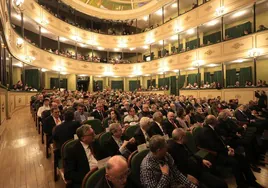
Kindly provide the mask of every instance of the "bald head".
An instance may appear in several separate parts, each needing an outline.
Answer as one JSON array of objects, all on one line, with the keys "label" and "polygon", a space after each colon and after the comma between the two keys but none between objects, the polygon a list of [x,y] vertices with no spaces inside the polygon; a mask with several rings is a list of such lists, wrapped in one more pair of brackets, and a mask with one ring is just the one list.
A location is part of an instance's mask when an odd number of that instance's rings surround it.
[{"label": "bald head", "polygon": [[112,183],[114,187],[122,187],[126,184],[129,173],[128,165],[126,160],[123,156],[117,155],[112,157],[107,161],[106,168],[106,178]]},{"label": "bald head", "polygon": [[208,115],[205,120],[205,124],[208,125],[210,125],[214,127],[217,125],[217,120],[215,116],[213,115]]},{"label": "bald head", "polygon": [[167,115],[168,120],[174,120],[175,116],[173,112],[168,112]]},{"label": "bald head", "polygon": [[184,140],[186,139],[184,139],[186,135],[186,132],[181,128],[177,128],[173,130],[172,134],[172,138],[175,142],[184,143]]}]

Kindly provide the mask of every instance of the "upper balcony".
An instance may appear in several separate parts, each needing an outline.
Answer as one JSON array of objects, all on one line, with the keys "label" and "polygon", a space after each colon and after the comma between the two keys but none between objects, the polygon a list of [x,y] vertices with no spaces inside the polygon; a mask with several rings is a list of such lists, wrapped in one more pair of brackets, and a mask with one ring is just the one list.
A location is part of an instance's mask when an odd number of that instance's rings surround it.
[{"label": "upper balcony", "polygon": [[[151,44],[153,40],[154,41],[159,41],[177,34],[181,31],[183,31],[212,20],[218,16],[214,13],[216,9],[221,6],[220,1],[216,0],[212,0],[203,5],[172,20],[158,27],[147,32],[142,33],[133,35],[123,36],[112,36],[91,32],[74,26],[63,21],[52,15],[41,7],[33,0],[29,0],[24,2],[23,9],[23,14],[30,18],[34,19],[35,21],[45,29],[59,36],[72,40],[78,39],[84,44],[101,46],[103,48],[114,48],[122,46],[126,46],[128,48],[136,48]],[[226,14],[242,6],[250,5],[255,1],[251,0],[247,0],[243,1],[237,0],[229,0],[224,2],[224,10]],[[20,17],[20,15],[13,15],[16,17]]]}]

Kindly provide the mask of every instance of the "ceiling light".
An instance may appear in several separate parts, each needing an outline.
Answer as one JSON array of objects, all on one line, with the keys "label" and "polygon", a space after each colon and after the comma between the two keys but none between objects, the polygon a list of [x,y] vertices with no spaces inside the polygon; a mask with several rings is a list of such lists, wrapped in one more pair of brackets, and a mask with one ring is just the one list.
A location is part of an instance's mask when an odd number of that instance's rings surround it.
[{"label": "ceiling light", "polygon": [[81,74],[77,76],[84,77],[89,76],[85,74]]},{"label": "ceiling light", "polygon": [[254,48],[248,51],[248,56],[251,57],[255,58],[261,55],[261,50],[259,49]]},{"label": "ceiling light", "polygon": [[187,34],[192,35],[190,34],[194,34],[195,30],[193,29],[189,29],[187,32]]},{"label": "ceiling light", "polygon": [[133,48],[129,48],[130,51],[132,51],[136,49],[134,46]]},{"label": "ceiling light", "polygon": [[158,45],[163,45],[164,43],[164,41],[162,40],[158,42],[160,44]]},{"label": "ceiling light", "polygon": [[22,46],[24,42],[25,41],[21,38],[17,38],[16,44],[18,48],[22,47]]},{"label": "ceiling light", "polygon": [[127,44],[122,43],[117,45],[119,46],[117,47],[122,48],[126,48],[127,46]]},{"label": "ceiling light", "polygon": [[69,73],[65,72],[60,72],[61,75],[67,75]]},{"label": "ceiling light", "polygon": [[104,48],[102,47],[97,47],[98,50],[104,50]]},{"label": "ceiling light", "polygon": [[67,39],[63,37],[59,37],[59,40],[63,42],[67,41],[69,39]]},{"label": "ceiling light", "polygon": [[178,7],[177,3],[173,3],[172,6],[172,8],[177,8]]},{"label": "ceiling light", "polygon": [[233,14],[233,17],[239,17],[243,15],[248,11],[244,10],[242,11],[240,11]]},{"label": "ceiling light", "polygon": [[143,76],[147,76],[145,77],[150,76],[150,74],[146,74]]},{"label": "ceiling light", "polygon": [[176,73],[180,71],[177,69],[172,71]]},{"label": "ceiling light", "polygon": [[30,63],[36,59],[35,57],[31,56],[27,56],[29,55],[25,56],[25,61],[29,62]]},{"label": "ceiling light", "polygon": [[238,59],[231,62],[237,63],[241,63],[245,61],[245,59]]},{"label": "ceiling light", "polygon": [[208,26],[213,26],[217,24],[218,23],[220,22],[217,20],[213,20],[207,23]]},{"label": "ceiling light", "polygon": [[215,67],[220,65],[217,64],[208,64],[210,65],[206,65],[206,67]]},{"label": "ceiling light", "polygon": [[193,70],[198,69],[194,67],[190,67],[190,68],[185,69],[188,70]]},{"label": "ceiling light", "polygon": [[82,40],[81,37],[77,36],[73,36],[72,39],[76,41],[81,41]]},{"label": "ceiling light", "polygon": [[24,4],[24,0],[16,0],[14,1],[15,5],[15,6],[19,7],[22,6],[23,2]]},{"label": "ceiling light", "polygon": [[41,33],[48,33],[48,31],[46,29],[42,28],[41,29]]},{"label": "ceiling light", "polygon": [[162,15],[162,9],[158,9],[160,10],[156,11],[156,14],[160,16]]},{"label": "ceiling light", "polygon": [[43,68],[41,70],[42,72],[46,72],[48,70]]},{"label": "ceiling light", "polygon": [[171,37],[170,40],[175,40],[173,41],[178,40],[178,35],[175,35]]},{"label": "ceiling light", "polygon": [[216,10],[216,15],[219,16],[223,15],[225,10],[225,8],[223,5],[222,7],[218,7]]},{"label": "ceiling light", "polygon": [[20,61],[19,63],[14,64],[14,66],[21,67],[23,67],[23,65]]},{"label": "ceiling light", "polygon": [[143,46],[144,49],[148,49],[150,47],[146,46]]},{"label": "ceiling light", "polygon": [[114,48],[114,51],[119,51],[119,48]]},{"label": "ceiling light", "polygon": [[21,20],[21,15],[17,14],[14,16],[17,20]]},{"label": "ceiling light", "polygon": [[147,21],[149,16],[144,16],[143,19],[145,21]]}]

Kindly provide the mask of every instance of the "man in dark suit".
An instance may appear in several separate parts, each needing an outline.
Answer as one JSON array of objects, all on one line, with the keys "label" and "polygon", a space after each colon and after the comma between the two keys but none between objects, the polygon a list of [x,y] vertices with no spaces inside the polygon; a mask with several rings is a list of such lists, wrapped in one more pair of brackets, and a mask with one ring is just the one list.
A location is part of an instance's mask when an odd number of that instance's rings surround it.
[{"label": "man in dark suit", "polygon": [[161,111],[162,115],[166,117],[167,117],[167,115],[169,111],[169,105],[170,104],[166,103],[163,105],[163,109]]},{"label": "man in dark suit", "polygon": [[82,124],[88,120],[89,114],[88,112],[84,112],[84,110],[85,106],[82,104],[78,104],[77,109],[74,113],[74,119],[80,123]]},{"label": "man in dark suit", "polygon": [[98,167],[97,156],[96,158],[95,151],[96,151],[93,144],[95,138],[95,134],[93,129],[88,125],[85,124],[78,128],[76,132],[77,136],[78,136],[78,140],[76,140],[73,146],[66,151],[67,154],[64,157],[64,165],[65,163],[64,172],[64,176],[66,180],[68,180],[72,181],[72,187],[75,188],[80,188],[81,186],[82,181],[84,177],[91,169],[96,168]]},{"label": "man in dark suit", "polygon": [[151,125],[150,118],[146,117],[142,117],[139,123],[140,125],[140,126],[135,132],[134,136],[137,147],[138,146],[142,144],[148,143],[150,138],[147,132],[148,132],[149,129]]},{"label": "man in dark suit", "polygon": [[161,112],[159,110],[157,113],[156,111],[153,115],[153,120],[152,124],[149,129],[148,132],[148,134],[151,138],[154,135],[159,135],[164,136],[166,133],[162,125],[163,120],[163,116]]},{"label": "man in dark suit", "polygon": [[130,175],[130,171],[128,167],[128,165],[126,159],[119,155],[117,155],[112,157],[107,161],[107,162],[105,170],[106,170],[106,173],[104,177],[102,177],[95,187],[96,188],[109,188],[113,187],[130,188],[137,188],[137,185],[129,178],[127,177]]},{"label": "man in dark suit", "polygon": [[175,163],[179,170],[186,176],[190,175],[198,179],[200,183],[206,185],[207,187],[214,188],[225,188],[229,187],[227,185],[224,181],[217,177],[213,175],[209,172],[209,168],[212,166],[211,162],[207,160],[203,160],[202,158],[198,156],[193,154],[188,148],[186,144],[187,140],[185,139],[186,137],[186,132],[181,128],[177,128],[173,130],[172,135],[172,139],[168,141],[168,150],[169,154],[173,157]]},{"label": "man in dark suit", "polygon": [[103,121],[107,116],[108,115],[104,112],[103,107],[103,105],[101,103],[97,103],[96,108],[96,110],[91,113],[91,116],[95,117],[93,118],[96,119],[100,119],[98,120]]},{"label": "man in dark suit", "polygon": [[182,127],[178,124],[180,123],[175,119],[175,116],[173,112],[168,112],[167,115],[167,120],[166,118],[163,122],[163,128],[165,131],[169,136],[170,138],[172,135],[172,131],[176,128]]},{"label": "man in dark suit", "polygon": [[135,151],[136,148],[134,142],[135,144],[135,140],[136,139],[132,138],[129,140],[125,140],[125,138],[123,136],[123,132],[120,124],[118,123],[113,123],[109,125],[109,130],[112,135],[112,136],[108,141],[104,143],[104,148],[108,155],[111,156],[118,155],[122,155],[126,158],[134,151]]},{"label": "man in dark suit", "polygon": [[226,145],[222,139],[217,133],[215,130],[215,128],[218,123],[216,117],[212,115],[208,115],[205,120],[205,126],[204,126],[202,131],[199,136],[198,141],[199,145],[203,148],[217,152],[217,156],[215,160],[216,165],[228,166],[232,168],[233,173],[236,179],[237,186],[242,188],[251,186],[256,187],[263,187],[257,183],[254,175],[252,172],[248,163],[243,155],[238,155],[234,153],[234,149],[229,146]]},{"label": "man in dark suit", "polygon": [[74,134],[76,133],[76,129],[80,126],[80,123],[78,121],[74,121],[74,112],[70,110],[67,110],[64,115],[64,119],[65,121],[59,125],[55,127],[55,128],[52,134],[53,138],[56,144],[56,148],[61,149],[61,147],[66,141],[74,138]]},{"label": "man in dark suit", "polygon": [[44,133],[46,133],[50,138],[52,135],[52,131],[55,126],[61,124],[60,112],[58,108],[59,107],[55,107],[51,108],[51,115],[47,117],[44,121],[43,129]]}]

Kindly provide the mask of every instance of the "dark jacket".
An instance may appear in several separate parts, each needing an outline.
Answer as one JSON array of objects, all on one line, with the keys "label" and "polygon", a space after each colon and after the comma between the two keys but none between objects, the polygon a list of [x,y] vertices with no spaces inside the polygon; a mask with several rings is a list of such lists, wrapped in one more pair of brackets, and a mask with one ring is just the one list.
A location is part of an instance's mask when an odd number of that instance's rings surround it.
[{"label": "dark jacket", "polygon": [[98,120],[103,121],[103,119],[107,117],[107,113],[106,112],[102,112],[102,116],[96,109],[95,111],[93,111],[90,115],[94,117],[94,119],[100,119]]},{"label": "dark jacket", "polygon": [[56,126],[52,134],[53,138],[53,139],[56,143],[57,148],[60,149],[61,149],[61,147],[66,141],[74,138],[74,134],[76,133],[76,129],[80,126],[80,123],[77,121],[66,121],[60,124],[61,125]]},{"label": "dark jacket", "polygon": [[46,118],[45,118],[43,122],[44,122],[43,129],[44,133],[49,134],[47,135],[52,135],[52,131],[53,129],[56,125],[55,121],[54,120],[53,116],[49,115],[51,116],[49,116]]},{"label": "dark jacket", "polygon": [[[161,130],[157,124],[156,122],[153,122],[150,127],[148,131],[149,138],[150,137],[152,137],[154,135],[159,135],[164,136],[163,132]],[[164,128],[163,131],[165,131]]]},{"label": "dark jacket", "polygon": [[[95,187],[96,188],[112,188],[114,187],[111,182],[106,179],[105,176],[101,178]],[[127,181],[126,186],[125,184],[125,188],[138,188],[140,187],[136,185],[131,179],[132,178],[128,178]]]},{"label": "dark jacket", "polygon": [[[163,122],[163,128],[165,132],[170,136],[168,137],[172,137],[172,132],[175,128],[173,124],[167,119],[166,118]],[[176,123],[177,128],[178,128],[182,127],[180,126],[178,121],[175,119],[174,120],[175,125]]]},{"label": "dark jacket", "polygon": [[135,131],[134,136],[137,146],[141,145],[142,144],[146,143],[146,141],[143,133],[140,127]]}]

